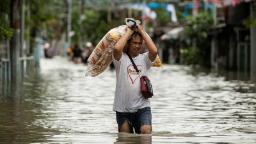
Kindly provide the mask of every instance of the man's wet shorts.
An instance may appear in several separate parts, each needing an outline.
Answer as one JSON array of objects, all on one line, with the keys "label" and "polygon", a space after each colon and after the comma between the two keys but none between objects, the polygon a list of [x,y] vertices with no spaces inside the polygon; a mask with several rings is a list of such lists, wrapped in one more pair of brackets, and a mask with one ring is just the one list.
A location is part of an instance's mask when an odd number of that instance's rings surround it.
[{"label": "man's wet shorts", "polygon": [[135,130],[136,133],[140,133],[140,127],[144,125],[152,125],[152,118],[151,109],[150,107],[146,107],[141,109],[140,109],[136,112],[132,113],[124,112],[116,112],[116,118],[118,125],[118,129],[120,132],[121,127],[126,120],[127,120],[128,124],[129,124],[130,132],[133,133],[134,133]]}]

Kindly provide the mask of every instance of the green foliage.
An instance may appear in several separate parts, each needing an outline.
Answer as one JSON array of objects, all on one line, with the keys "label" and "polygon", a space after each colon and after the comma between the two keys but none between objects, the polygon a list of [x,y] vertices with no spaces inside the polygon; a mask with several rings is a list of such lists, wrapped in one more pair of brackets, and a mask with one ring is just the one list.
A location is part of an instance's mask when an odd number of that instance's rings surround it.
[{"label": "green foliage", "polygon": [[[119,20],[112,19],[112,21],[108,22],[107,19],[107,12],[105,11],[99,11],[91,9],[87,9],[84,15],[85,15],[85,19],[82,23],[80,31],[82,36],[86,38],[86,40],[96,43],[111,29],[119,25],[123,24],[123,18],[122,20],[118,19]],[[74,28],[74,30],[76,31],[75,29],[79,29],[78,28]]]},{"label": "green foliage", "polygon": [[187,25],[185,29],[185,32],[188,37],[192,39],[196,38],[197,41],[204,41],[207,37],[207,35],[208,31],[213,24],[213,20],[211,15],[207,13],[200,13],[196,16],[191,16],[188,18]]},{"label": "green foliage", "polygon": [[248,28],[256,28],[256,7],[254,6],[252,11],[251,16],[250,16],[243,21],[244,26],[246,26]]},{"label": "green foliage", "polygon": [[177,10],[176,12],[177,18],[180,24],[181,23],[182,24],[186,22],[186,20],[187,20],[185,16],[183,16],[183,11],[178,9]]},{"label": "green foliage", "polygon": [[209,29],[213,26],[213,20],[210,14],[206,13],[199,13],[197,16],[193,17],[192,16],[188,18],[187,22],[187,26],[185,28],[185,33],[188,39],[192,42],[191,45],[193,45],[193,48],[189,47],[189,48],[183,50],[183,62],[186,64],[201,64],[207,66],[209,62],[208,53],[209,44],[208,33]]},{"label": "green foliage", "polygon": [[80,38],[80,33],[81,35],[80,28],[81,24],[80,21],[81,23],[79,11],[73,11],[72,16],[72,21],[71,19],[72,23],[72,26],[71,24],[72,28],[71,28],[75,33],[76,34],[72,37],[72,41],[78,42],[78,41]]},{"label": "green foliage", "polygon": [[[87,9],[85,13],[85,19],[82,23],[81,27],[82,35],[84,35],[85,36],[87,40],[91,41],[95,41],[97,40],[99,36],[98,36],[99,34],[95,31],[98,31],[99,25],[103,23],[99,21],[102,21],[101,18],[100,12],[96,12],[95,10],[91,10]],[[103,36],[102,34],[101,36]]]},{"label": "green foliage", "polygon": [[11,28],[7,26],[4,26],[0,25],[0,39],[7,39],[11,38],[11,37],[13,33]]},{"label": "green foliage", "polygon": [[170,23],[170,15],[166,10],[162,9],[158,9],[156,10],[157,16],[157,18],[156,18],[160,25],[166,25],[169,21]]},{"label": "green foliage", "polygon": [[[28,27],[30,27],[40,29],[47,28],[46,26],[48,22],[54,20],[52,19],[57,19],[57,16],[59,16],[50,9],[52,6],[53,8],[53,1],[48,1],[47,3],[44,0],[30,0],[28,6],[29,4],[30,17],[26,17],[26,23]],[[52,2],[50,3],[48,3],[48,2]]]},{"label": "green foliage", "polygon": [[10,7],[10,2],[12,1],[8,0],[1,0],[0,10],[1,14],[2,12],[7,13],[9,13]]},{"label": "green foliage", "polygon": [[8,17],[8,16],[10,13],[10,0],[1,0],[2,5],[1,3],[0,8],[0,39],[9,39],[12,35],[13,33],[11,28],[9,24]]},{"label": "green foliage", "polygon": [[181,51],[181,55],[182,63],[190,65],[199,64],[200,62],[200,52],[198,48],[190,47],[188,48],[182,49]]},{"label": "green foliage", "polygon": [[41,0],[31,0],[29,1],[30,15],[31,13],[30,17],[25,17],[27,18],[26,20],[30,25],[30,26],[39,28],[39,30],[42,26],[44,21],[47,19],[44,10],[45,6],[45,2]]},{"label": "green foliage", "polygon": [[256,28],[256,19],[250,18],[248,18],[243,21],[244,26],[248,27],[246,28],[252,28],[250,27]]}]

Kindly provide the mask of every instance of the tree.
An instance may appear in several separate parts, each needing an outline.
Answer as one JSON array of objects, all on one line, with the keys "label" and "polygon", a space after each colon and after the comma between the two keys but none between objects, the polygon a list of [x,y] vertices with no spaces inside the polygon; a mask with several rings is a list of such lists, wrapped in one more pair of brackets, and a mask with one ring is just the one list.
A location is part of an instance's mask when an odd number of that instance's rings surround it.
[{"label": "tree", "polygon": [[208,38],[208,33],[209,29],[213,26],[213,21],[212,16],[208,13],[200,13],[196,16],[190,16],[187,21],[185,31],[186,35],[191,42],[192,42],[192,46],[185,50],[183,51],[185,52],[187,52],[182,55],[186,57],[182,59],[190,59],[184,63],[191,64],[201,64],[206,66],[210,65],[210,61],[206,59],[209,59],[209,55],[207,48],[209,47],[209,43],[210,43],[207,38]]},{"label": "tree", "polygon": [[13,33],[12,28],[11,28],[9,23],[10,7],[10,0],[2,0],[1,2],[2,4],[0,6],[0,39],[10,39]]}]

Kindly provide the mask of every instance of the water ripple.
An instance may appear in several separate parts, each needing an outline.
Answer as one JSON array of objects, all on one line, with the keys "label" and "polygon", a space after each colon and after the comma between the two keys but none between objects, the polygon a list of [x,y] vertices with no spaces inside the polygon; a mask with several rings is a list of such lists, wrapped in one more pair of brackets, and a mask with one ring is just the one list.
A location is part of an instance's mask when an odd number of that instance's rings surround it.
[{"label": "water ripple", "polygon": [[213,74],[200,73],[192,74],[190,67],[174,65],[165,65],[161,68],[153,68],[150,74],[154,89],[155,95],[151,100],[153,119],[153,134],[149,136],[141,135],[117,134],[117,125],[115,119],[115,114],[112,109],[115,87],[115,72],[108,70],[101,75],[95,78],[85,77],[86,66],[82,65],[75,65],[65,59],[59,58],[52,60],[43,60],[40,74],[32,78],[28,78],[24,83],[24,91],[20,100],[2,100],[0,103],[0,141],[7,143],[13,143],[17,142],[26,143],[131,143],[238,143],[256,143],[256,109],[255,84],[238,81],[227,81],[224,77],[220,77]]}]

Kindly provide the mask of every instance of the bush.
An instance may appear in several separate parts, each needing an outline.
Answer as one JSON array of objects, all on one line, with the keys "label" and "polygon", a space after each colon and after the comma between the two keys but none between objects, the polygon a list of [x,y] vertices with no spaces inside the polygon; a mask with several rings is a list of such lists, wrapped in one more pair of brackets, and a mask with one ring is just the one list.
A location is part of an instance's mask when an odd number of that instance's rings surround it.
[{"label": "bush", "polygon": [[200,52],[198,48],[194,47],[190,47],[188,48],[182,49],[181,52],[181,60],[183,64],[192,65],[199,64],[200,60]]}]

